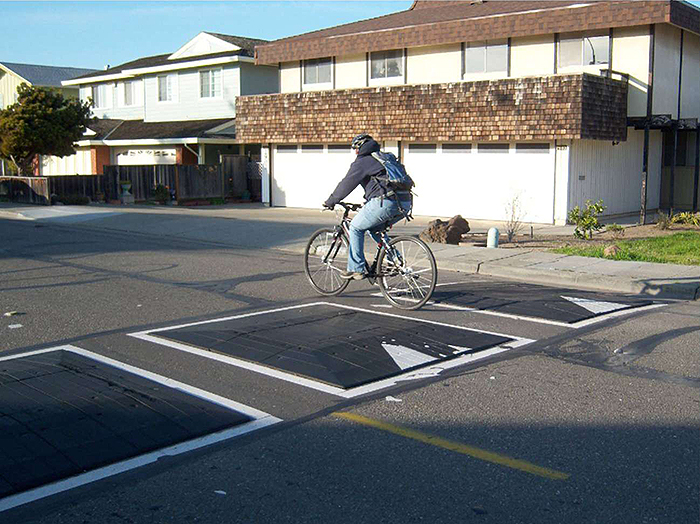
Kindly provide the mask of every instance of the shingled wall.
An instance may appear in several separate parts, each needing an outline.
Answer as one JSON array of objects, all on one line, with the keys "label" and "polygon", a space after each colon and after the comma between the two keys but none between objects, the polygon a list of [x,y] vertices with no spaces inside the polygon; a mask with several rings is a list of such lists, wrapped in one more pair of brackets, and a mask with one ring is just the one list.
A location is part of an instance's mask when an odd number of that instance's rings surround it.
[{"label": "shingled wall", "polygon": [[236,107],[236,137],[239,142],[282,143],[320,143],[347,142],[359,132],[367,132],[383,140],[401,140],[421,142],[450,141],[491,141],[581,139],[626,140],[627,83],[589,74],[577,74],[542,77],[425,85],[408,85],[371,88],[238,97]]}]

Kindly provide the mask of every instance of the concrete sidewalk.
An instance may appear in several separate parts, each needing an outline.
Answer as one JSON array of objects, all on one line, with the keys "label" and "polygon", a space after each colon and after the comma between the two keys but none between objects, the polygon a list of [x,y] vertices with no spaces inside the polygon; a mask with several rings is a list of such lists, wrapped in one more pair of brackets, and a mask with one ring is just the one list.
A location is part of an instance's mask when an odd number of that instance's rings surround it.
[{"label": "concrete sidewalk", "polygon": [[[59,225],[188,239],[244,248],[275,249],[302,254],[308,238],[317,228],[337,224],[335,213],[304,209],[272,208],[257,204],[244,204],[206,207],[144,206],[34,206],[0,203],[0,219],[30,220]],[[610,260],[556,254],[524,248],[493,249],[437,244],[430,244],[440,268],[549,285],[645,295],[661,298],[695,300],[700,298],[700,267]],[[434,217],[416,217],[412,222],[396,224],[393,231],[397,234],[418,235]],[[525,225],[526,232],[532,231],[536,236],[573,234],[573,226]],[[469,220],[472,232],[485,233],[491,227],[503,228],[502,222]]]}]

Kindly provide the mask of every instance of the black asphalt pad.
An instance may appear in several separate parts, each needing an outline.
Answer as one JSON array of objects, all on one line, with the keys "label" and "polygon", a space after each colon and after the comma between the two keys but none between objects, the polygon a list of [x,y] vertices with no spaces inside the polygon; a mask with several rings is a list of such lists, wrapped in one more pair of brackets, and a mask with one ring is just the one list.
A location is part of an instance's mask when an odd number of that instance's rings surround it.
[{"label": "black asphalt pad", "polygon": [[[158,332],[157,336],[261,364],[346,389],[383,379],[412,369],[455,357],[459,354],[484,350],[514,340],[510,338],[391,316],[324,305],[312,306],[221,321]],[[390,353],[391,348],[405,348],[419,353],[419,360],[436,359],[429,362],[399,365]]]},{"label": "black asphalt pad", "polygon": [[68,351],[60,350],[46,353],[0,361],[0,498],[4,497],[159,449],[244,423],[251,418],[219,405],[187,394],[131,373]]},{"label": "black asphalt pad", "polygon": [[596,312],[563,297],[573,297],[587,300],[609,302],[620,306],[615,311],[647,306],[653,303],[649,300],[610,294],[551,288],[522,283],[502,283],[465,282],[436,287],[432,297],[433,302],[475,309],[543,319],[572,324],[599,316],[608,312]]}]

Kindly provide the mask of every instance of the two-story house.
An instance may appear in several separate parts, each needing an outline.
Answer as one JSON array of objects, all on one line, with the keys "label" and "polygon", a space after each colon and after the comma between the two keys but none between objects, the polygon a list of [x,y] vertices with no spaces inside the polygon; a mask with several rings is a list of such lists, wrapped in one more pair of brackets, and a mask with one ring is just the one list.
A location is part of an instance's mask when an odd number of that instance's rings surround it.
[{"label": "two-story house", "polygon": [[[48,66],[8,62],[0,62],[0,109],[4,109],[17,102],[18,97],[17,88],[23,83],[32,86],[53,88],[60,92],[64,97],[77,98],[79,94],[78,88],[70,86],[63,87],[61,82],[79,76],[91,73],[94,69],[68,67]],[[4,160],[0,159],[0,174],[5,174],[9,169]]]},{"label": "two-story house", "polygon": [[685,1],[589,1],[583,0],[519,1],[417,1],[406,11],[267,43],[256,47],[256,64],[278,66],[281,94],[240,97],[237,102],[237,135],[241,141],[261,143],[270,174],[266,197],[276,206],[320,207],[353,160],[348,143],[355,134],[368,131],[399,156],[416,182],[415,214],[504,220],[515,203],[520,206],[520,220],[541,223],[564,223],[571,207],[602,199],[610,216],[664,207],[698,208],[698,145],[697,120],[700,115],[700,10]]},{"label": "two-story house", "polygon": [[41,175],[102,174],[104,165],[204,164],[218,164],[220,154],[237,154],[246,152],[244,146],[235,140],[235,98],[240,95],[279,92],[277,67],[254,65],[253,47],[267,41],[241,37],[202,32],[173,53],[141,58],[67,81],[63,85],[79,88],[81,101],[91,100],[95,119],[77,146],[77,154],[66,157],[42,157]]}]

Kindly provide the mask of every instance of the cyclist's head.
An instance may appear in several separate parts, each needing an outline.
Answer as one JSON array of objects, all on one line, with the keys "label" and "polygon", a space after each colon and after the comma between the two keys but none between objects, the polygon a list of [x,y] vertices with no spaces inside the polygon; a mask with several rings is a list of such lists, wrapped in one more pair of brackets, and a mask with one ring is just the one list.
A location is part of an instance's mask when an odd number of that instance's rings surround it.
[{"label": "cyclist's head", "polygon": [[368,140],[372,140],[372,138],[369,134],[363,133],[353,138],[351,143],[351,147],[355,152],[359,152],[359,151],[363,144],[367,142]]}]

